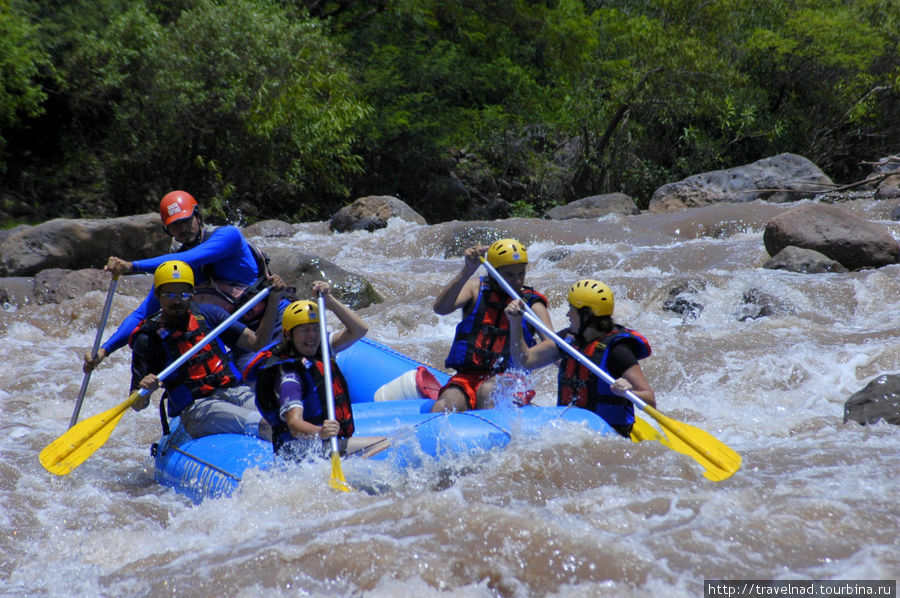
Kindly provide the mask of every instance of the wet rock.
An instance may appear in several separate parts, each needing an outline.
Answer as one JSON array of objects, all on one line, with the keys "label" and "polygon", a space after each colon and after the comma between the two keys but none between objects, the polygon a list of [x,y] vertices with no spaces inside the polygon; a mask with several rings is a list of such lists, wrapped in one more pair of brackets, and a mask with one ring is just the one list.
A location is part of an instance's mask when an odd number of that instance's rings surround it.
[{"label": "wet rock", "polygon": [[[0,278],[0,303],[21,307],[30,303],[41,304],[57,303],[78,298],[91,291],[107,291],[111,283],[111,274],[100,269],[87,269],[73,270],[57,268],[51,268],[40,272],[33,277],[12,277]],[[152,274],[133,274],[119,277],[115,294],[140,297],[145,296],[152,287]]]},{"label": "wet rock", "polygon": [[744,292],[742,299],[743,303],[738,316],[738,321],[745,321],[749,319],[756,319],[788,312],[789,311],[786,305],[776,297],[761,290],[756,288],[751,288]]},{"label": "wet rock", "polygon": [[451,227],[448,233],[441,242],[443,249],[443,258],[462,256],[469,247],[480,245],[488,246],[500,239],[514,237],[507,230],[488,224],[466,222]]},{"label": "wet rock", "polygon": [[669,298],[664,301],[663,307],[666,311],[670,311],[683,316],[686,319],[694,319],[698,318],[704,309],[704,305],[694,300],[694,297],[705,288],[705,284],[697,281],[688,281],[669,290]]},{"label": "wet rock", "polygon": [[171,239],[162,229],[157,212],[143,215],[106,219],[56,219],[34,226],[18,226],[0,241],[0,276],[32,276],[41,271],[52,268],[64,268],[77,269],[102,267],[110,255],[134,259],[140,256],[159,255],[169,252]]},{"label": "wet rock", "polygon": [[243,229],[243,233],[246,238],[254,237],[275,238],[291,237],[297,231],[293,225],[283,221],[277,220],[264,220],[253,224]]},{"label": "wet rock", "polygon": [[771,256],[775,256],[786,247],[793,246],[815,250],[836,261],[851,270],[869,267],[879,267],[900,262],[900,248],[888,229],[881,225],[858,217],[835,205],[810,203],[782,213],[768,222],[765,228],[763,238],[766,249]]},{"label": "wet rock", "polygon": [[862,389],[853,394],[846,402],[844,408],[844,423],[853,420],[863,425],[872,424],[882,419],[894,425],[900,425],[900,375],[892,374],[878,376]]},{"label": "wet rock", "polygon": [[389,219],[398,218],[418,224],[427,224],[424,218],[416,212],[400,199],[390,196],[366,196],[358,199],[348,206],[342,208],[331,217],[330,228],[338,232],[347,232],[361,230],[372,231],[386,227]]},{"label": "wet rock", "polygon": [[572,250],[564,248],[555,248],[548,251],[543,254],[541,259],[544,259],[554,263],[561,261],[569,256],[573,254]]},{"label": "wet rock", "polygon": [[838,262],[817,251],[793,246],[787,246],[769,259],[762,267],[770,269],[779,269],[801,273],[848,272],[848,269]]},{"label": "wet rock", "polygon": [[34,286],[33,296],[38,304],[57,303],[67,299],[72,299],[95,290],[107,290],[110,284],[111,275],[99,269],[91,269],[75,271],[64,269],[51,268],[40,272],[34,277]]},{"label": "wet rock", "polygon": [[884,200],[900,198],[900,175],[891,175],[884,179],[877,187],[874,196],[875,200]]},{"label": "wet rock", "polygon": [[611,193],[582,198],[565,205],[552,208],[544,214],[544,219],[563,220],[577,218],[598,218],[610,214],[634,215],[640,214],[640,210],[636,205],[631,197],[623,193]]},{"label": "wet rock", "polygon": [[749,164],[725,170],[713,171],[692,176],[680,181],[664,185],[656,190],[651,197],[648,208],[650,212],[665,212],[706,205],[719,202],[747,202],[760,199],[776,203],[789,202],[811,197],[834,186],[831,179],[809,160],[796,154],[785,153]]},{"label": "wet rock", "polygon": [[6,278],[0,278],[0,305],[4,308],[15,306],[22,306],[32,301],[34,292],[34,282],[32,278],[28,277],[8,277]]},{"label": "wet rock", "polygon": [[271,261],[269,265],[272,272],[279,274],[288,284],[296,288],[297,299],[312,298],[311,286],[314,281],[323,280],[331,284],[335,296],[352,309],[356,310],[377,303],[381,303],[383,299],[368,280],[358,275],[343,269],[327,259],[288,248],[276,247],[265,250]]},{"label": "wet rock", "polygon": [[900,221],[900,205],[897,205],[892,208],[890,215],[890,219],[894,221]]}]

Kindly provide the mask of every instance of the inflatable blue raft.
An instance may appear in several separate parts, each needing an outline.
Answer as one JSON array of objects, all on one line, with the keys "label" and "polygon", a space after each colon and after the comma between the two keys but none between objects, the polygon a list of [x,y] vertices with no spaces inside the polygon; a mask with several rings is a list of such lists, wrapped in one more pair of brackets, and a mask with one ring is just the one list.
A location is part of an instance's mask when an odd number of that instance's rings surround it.
[{"label": "inflatable blue raft", "polygon": [[[356,436],[384,436],[394,439],[402,436],[403,441],[371,456],[372,460],[389,460],[401,468],[418,467],[424,459],[489,450],[506,446],[514,434],[533,435],[555,422],[579,422],[601,434],[615,434],[602,418],[591,412],[576,408],[526,406],[519,408],[507,406],[493,409],[445,414],[430,413],[432,395],[450,377],[447,373],[421,363],[380,343],[364,338],[337,355],[337,362],[347,382],[352,400]],[[254,437],[236,434],[219,434],[193,439],[179,425],[178,418],[173,418],[171,433],[162,437],[154,447],[155,479],[198,502],[205,498],[230,495],[238,486],[245,471],[252,468],[266,469],[276,464],[271,444]]]}]

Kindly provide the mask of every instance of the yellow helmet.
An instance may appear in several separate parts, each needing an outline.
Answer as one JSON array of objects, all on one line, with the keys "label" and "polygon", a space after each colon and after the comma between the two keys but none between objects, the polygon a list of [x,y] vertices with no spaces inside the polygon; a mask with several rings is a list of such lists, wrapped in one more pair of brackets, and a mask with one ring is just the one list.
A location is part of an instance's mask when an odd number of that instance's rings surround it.
[{"label": "yellow helmet", "polygon": [[294,328],[299,325],[319,322],[318,307],[316,303],[308,300],[299,300],[292,303],[284,310],[282,318],[282,328],[285,333],[289,333]]},{"label": "yellow helmet", "polygon": [[567,298],[568,302],[577,309],[588,307],[595,316],[611,316],[614,308],[614,297],[612,291],[609,286],[599,281],[591,279],[583,279],[575,283],[570,287]]},{"label": "yellow helmet", "polygon": [[495,268],[516,264],[527,264],[528,261],[526,249],[520,242],[514,239],[502,239],[493,243],[488,250],[486,259]]},{"label": "yellow helmet", "polygon": [[154,274],[154,286],[158,289],[161,285],[169,283],[187,283],[194,287],[195,283],[194,274],[192,269],[186,262],[174,260],[164,262],[157,267]]}]

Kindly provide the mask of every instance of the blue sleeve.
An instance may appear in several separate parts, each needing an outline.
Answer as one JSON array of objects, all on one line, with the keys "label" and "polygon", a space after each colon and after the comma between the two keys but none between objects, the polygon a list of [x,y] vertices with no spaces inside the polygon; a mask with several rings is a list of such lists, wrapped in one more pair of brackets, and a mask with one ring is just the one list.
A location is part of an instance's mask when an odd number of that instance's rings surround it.
[{"label": "blue sleeve", "polygon": [[126,345],[132,332],[142,320],[159,311],[161,307],[153,291],[151,291],[137,309],[128,315],[113,334],[102,346],[106,351],[109,354]]},{"label": "blue sleeve", "polygon": [[214,230],[203,242],[192,248],[187,250],[132,262],[134,271],[152,273],[163,262],[171,260],[180,260],[189,263],[199,281],[203,266],[211,264],[218,270],[217,276],[225,280],[230,280],[250,284],[255,281],[257,268],[252,253],[238,228],[234,226],[222,226]]}]

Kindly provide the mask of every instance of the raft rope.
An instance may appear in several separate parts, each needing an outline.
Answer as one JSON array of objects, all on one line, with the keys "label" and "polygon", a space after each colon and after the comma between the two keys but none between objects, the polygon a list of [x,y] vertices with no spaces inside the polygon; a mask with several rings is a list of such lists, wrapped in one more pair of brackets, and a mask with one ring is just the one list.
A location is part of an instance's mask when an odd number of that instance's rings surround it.
[{"label": "raft rope", "polygon": [[508,431],[496,423],[488,419],[478,415],[471,411],[465,411],[460,413],[480,420],[485,422],[496,428],[500,431],[505,434],[512,440],[512,434]]},{"label": "raft rope", "polygon": [[238,482],[240,482],[241,478],[214,465],[198,457],[183,450],[176,446],[171,446],[167,449],[173,450],[199,463],[208,467],[225,476],[229,477]]}]

